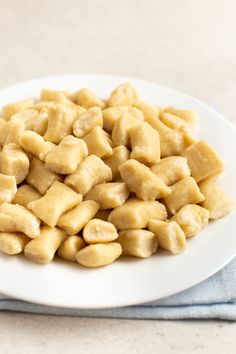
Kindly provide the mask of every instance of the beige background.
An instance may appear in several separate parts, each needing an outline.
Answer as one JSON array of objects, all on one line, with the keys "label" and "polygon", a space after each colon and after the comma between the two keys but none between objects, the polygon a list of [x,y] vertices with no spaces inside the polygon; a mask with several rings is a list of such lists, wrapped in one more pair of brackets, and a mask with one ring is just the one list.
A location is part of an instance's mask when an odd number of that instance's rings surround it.
[{"label": "beige background", "polygon": [[[74,73],[92,73],[119,74],[152,80],[178,89],[195,96],[213,106],[236,123],[235,85],[236,81],[236,2],[232,0],[70,0],[63,1],[56,0],[0,0],[0,87],[20,81],[48,75]],[[236,343],[236,323],[213,321],[152,321],[64,318],[6,313],[0,313],[0,354],[29,353],[72,353],[76,352],[99,353],[104,351],[116,353],[188,353],[235,353]]]}]

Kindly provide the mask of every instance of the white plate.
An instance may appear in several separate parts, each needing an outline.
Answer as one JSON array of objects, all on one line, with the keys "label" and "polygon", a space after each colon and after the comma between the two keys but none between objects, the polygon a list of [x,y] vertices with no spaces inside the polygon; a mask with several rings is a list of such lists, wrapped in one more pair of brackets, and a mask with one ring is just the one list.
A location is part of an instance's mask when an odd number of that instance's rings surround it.
[{"label": "white plate", "polygon": [[[235,212],[228,216],[209,225],[196,237],[188,241],[188,247],[185,253],[177,256],[173,256],[161,251],[147,260],[134,259],[120,259],[110,266],[98,269],[85,269],[76,264],[71,264],[57,260],[47,265],[39,265],[32,263],[21,257],[0,256],[0,292],[21,299],[41,304],[72,308],[105,308],[132,305],[147,302],[177,293],[198,283],[215,273],[230,261],[236,254],[236,239],[235,235],[236,225]],[[102,97],[106,97],[116,85],[129,80],[137,87],[140,97],[156,105],[170,105],[192,109],[200,114],[200,137],[207,140],[218,152],[225,162],[227,170],[221,178],[222,185],[232,196],[236,201],[236,165],[235,161],[236,151],[236,129],[218,113],[211,108],[195,99],[172,89],[149,82],[121,77],[89,75],[73,75],[46,78],[21,83],[4,89],[0,91],[0,106],[7,103],[33,96],[37,97],[42,87],[74,90],[84,87],[88,87]]]}]

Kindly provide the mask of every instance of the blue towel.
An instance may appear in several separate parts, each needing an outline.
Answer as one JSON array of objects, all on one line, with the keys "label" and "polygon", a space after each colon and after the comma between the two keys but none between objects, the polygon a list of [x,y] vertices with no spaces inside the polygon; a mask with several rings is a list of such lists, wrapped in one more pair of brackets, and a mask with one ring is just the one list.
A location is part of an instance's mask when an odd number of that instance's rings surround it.
[{"label": "blue towel", "polygon": [[232,262],[216,274],[207,280],[192,288],[164,299],[145,304],[129,307],[118,308],[103,310],[89,310],[67,309],[38,305],[10,298],[0,294],[0,310],[7,310],[43,314],[91,317],[127,318],[134,319],[215,319],[236,320],[236,257]]}]

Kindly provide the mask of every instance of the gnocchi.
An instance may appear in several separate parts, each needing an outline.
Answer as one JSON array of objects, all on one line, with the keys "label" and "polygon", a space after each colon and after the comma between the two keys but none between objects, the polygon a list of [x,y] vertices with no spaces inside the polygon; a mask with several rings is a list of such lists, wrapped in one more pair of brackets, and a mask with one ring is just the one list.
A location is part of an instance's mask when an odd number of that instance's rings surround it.
[{"label": "gnocchi", "polygon": [[157,107],[155,101],[151,104],[139,98],[136,88],[130,83],[123,83],[114,89],[107,99],[101,98],[87,88],[82,88],[74,92],[42,88],[39,103],[30,99],[6,105],[2,108],[0,122],[0,251],[8,255],[16,255],[22,253],[30,260],[37,263],[44,264],[52,261],[56,255],[66,261],[89,268],[94,268],[109,265],[121,256],[131,256],[144,259],[149,257],[163,249],[175,255],[185,251],[188,239],[197,235],[212,220],[225,216],[233,210],[235,205],[229,196],[217,185],[216,178],[222,172],[224,167],[220,158],[214,150],[206,141],[196,138],[198,117],[197,113],[190,110],[171,106]]}]

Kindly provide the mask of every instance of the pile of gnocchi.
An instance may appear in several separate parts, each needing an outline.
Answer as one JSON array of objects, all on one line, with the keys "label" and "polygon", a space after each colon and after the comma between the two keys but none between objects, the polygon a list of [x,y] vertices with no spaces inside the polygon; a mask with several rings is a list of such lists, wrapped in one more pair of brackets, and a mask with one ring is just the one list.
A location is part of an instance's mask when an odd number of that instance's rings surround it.
[{"label": "pile of gnocchi", "polygon": [[107,100],[103,100],[88,89],[84,88],[74,93],[43,89],[37,102],[31,99],[6,105],[1,109],[0,118],[0,251],[9,255],[24,253],[25,257],[35,262],[43,264],[52,261],[56,254],[62,259],[92,268],[108,265],[123,255],[147,258],[154,254],[159,248],[164,249],[173,254],[179,254],[185,250],[187,239],[196,235],[211,221],[224,216],[234,209],[234,203],[221,189],[216,182],[216,178],[223,170],[223,164],[217,154],[207,142],[196,138],[197,114],[193,111],[170,107],[158,107],[141,100],[132,84],[124,83],[115,88]]}]

